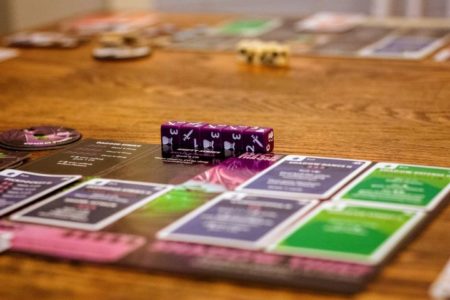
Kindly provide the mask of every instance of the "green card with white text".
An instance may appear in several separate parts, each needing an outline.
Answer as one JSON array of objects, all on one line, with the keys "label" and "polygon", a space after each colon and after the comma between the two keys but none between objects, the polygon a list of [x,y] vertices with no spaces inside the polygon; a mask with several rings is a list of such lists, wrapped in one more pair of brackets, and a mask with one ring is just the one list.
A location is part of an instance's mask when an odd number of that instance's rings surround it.
[{"label": "green card with white text", "polygon": [[353,201],[369,203],[374,205],[393,206],[408,208],[432,210],[445,198],[450,190],[450,168],[429,167],[425,166],[384,163],[378,163],[334,198],[340,201]]},{"label": "green card with white text", "polygon": [[410,231],[416,226],[423,216],[422,212],[378,208],[367,206],[360,206],[341,203],[324,203],[308,217],[302,220],[292,227],[291,231],[274,246],[273,250],[279,252],[332,259],[364,263],[373,264],[381,262]]}]

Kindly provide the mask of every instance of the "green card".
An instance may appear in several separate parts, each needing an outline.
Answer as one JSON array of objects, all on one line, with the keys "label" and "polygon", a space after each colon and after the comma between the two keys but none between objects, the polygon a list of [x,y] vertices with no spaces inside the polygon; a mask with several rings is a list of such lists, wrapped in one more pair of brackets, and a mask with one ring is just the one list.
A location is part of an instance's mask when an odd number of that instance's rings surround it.
[{"label": "green card", "polygon": [[367,172],[351,184],[334,198],[339,201],[353,201],[370,203],[373,205],[420,209],[432,210],[444,199],[450,190],[450,168],[445,168],[409,165],[385,163],[378,163]]},{"label": "green card", "polygon": [[231,36],[248,37],[255,37],[272,30],[280,26],[281,22],[277,19],[262,19],[258,18],[256,19],[240,19],[232,21],[222,24],[217,27],[216,32],[221,35]]},{"label": "green card", "polygon": [[418,223],[423,218],[424,213],[417,211],[410,211],[378,208],[367,206],[360,206],[343,203],[335,203],[329,202],[323,204],[307,217],[296,224],[292,228],[285,236],[272,247],[273,251],[300,255],[371,264],[378,264],[395,248]]}]

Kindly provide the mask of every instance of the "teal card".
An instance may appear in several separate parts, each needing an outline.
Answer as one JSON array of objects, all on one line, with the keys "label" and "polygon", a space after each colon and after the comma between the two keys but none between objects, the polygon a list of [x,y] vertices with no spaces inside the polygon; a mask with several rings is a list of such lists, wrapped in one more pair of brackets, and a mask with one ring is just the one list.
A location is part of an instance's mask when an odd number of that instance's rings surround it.
[{"label": "teal card", "polygon": [[364,202],[373,205],[430,210],[434,209],[446,196],[450,190],[450,168],[445,168],[422,166],[385,163],[378,163],[335,197],[336,200],[341,201]]},{"label": "teal card", "polygon": [[272,247],[273,251],[300,255],[371,264],[376,264],[382,261],[395,247],[417,224],[425,215],[421,212],[378,208],[374,207],[352,205],[344,203],[332,203],[328,202],[317,208],[311,215],[295,224],[287,234]]}]

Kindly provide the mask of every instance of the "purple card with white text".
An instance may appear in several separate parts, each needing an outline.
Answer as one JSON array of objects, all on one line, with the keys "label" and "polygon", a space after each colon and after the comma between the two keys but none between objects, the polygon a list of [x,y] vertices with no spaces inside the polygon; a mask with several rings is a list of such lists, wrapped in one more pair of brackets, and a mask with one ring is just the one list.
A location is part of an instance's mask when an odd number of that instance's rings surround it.
[{"label": "purple card with white text", "polygon": [[261,193],[279,196],[294,197],[302,196],[308,198],[320,199],[329,197],[369,165],[370,161],[330,158],[306,156],[288,155],[272,166],[241,185],[236,189],[252,193]]},{"label": "purple card with white text", "polygon": [[84,183],[69,190],[54,196],[14,214],[11,218],[14,220],[88,230],[98,230],[104,227],[126,215],[165,192],[169,190],[171,186],[159,184],[103,179],[93,179]]},{"label": "purple card with white text", "polygon": [[265,246],[284,228],[297,219],[301,215],[317,204],[313,201],[300,201],[269,197],[260,195],[251,195],[229,192],[221,195],[159,232],[157,236],[163,239],[193,242],[242,248],[257,249]]},{"label": "purple card with white text", "polygon": [[11,169],[7,169],[0,172],[0,215],[6,214],[16,209],[42,197],[81,178],[81,176],[69,175],[53,175],[34,173]]}]

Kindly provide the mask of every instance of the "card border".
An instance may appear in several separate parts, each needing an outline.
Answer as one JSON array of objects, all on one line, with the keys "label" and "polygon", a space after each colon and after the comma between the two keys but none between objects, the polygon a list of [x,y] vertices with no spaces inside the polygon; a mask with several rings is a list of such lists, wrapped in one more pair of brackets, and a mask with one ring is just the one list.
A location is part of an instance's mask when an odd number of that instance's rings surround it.
[{"label": "card border", "polygon": [[68,185],[81,179],[83,177],[80,175],[60,175],[39,173],[13,169],[3,169],[0,173],[12,171],[27,174],[40,176],[47,177],[60,177],[58,178],[67,177],[72,177],[71,179],[49,188],[43,191],[16,203],[10,206],[0,209],[0,216],[3,216],[19,208],[24,206],[29,203],[47,195],[63,187]]},{"label": "card border", "polygon": [[[156,183],[152,183],[137,181],[111,179],[95,178],[82,183],[70,189],[53,196],[20,211],[10,216],[10,219],[14,221],[25,222],[36,224],[41,224],[69,228],[91,231],[98,231],[111,224],[149,202],[157,198],[163,194],[170,191],[175,186]],[[98,180],[113,182],[130,183],[132,184],[143,185],[162,186],[166,188],[154,194],[144,198],[132,205],[109,216],[94,224],[84,224],[79,222],[75,222],[37,217],[27,217],[26,214],[48,203],[61,198],[71,192],[88,185],[93,181],[100,181]]]},{"label": "card border", "polygon": [[[156,233],[157,239],[174,241],[191,242],[202,244],[218,246],[231,247],[249,250],[257,250],[268,246],[281,234],[292,224],[300,217],[306,215],[317,206],[320,200],[295,200],[283,198],[277,198],[272,196],[251,194],[240,192],[229,191],[221,194],[212,199],[201,206],[160,230]],[[243,197],[250,196],[256,196],[289,201],[302,203],[306,204],[303,207],[289,217],[285,219],[259,238],[253,242],[247,241],[243,241],[231,238],[208,237],[206,236],[190,234],[176,234],[172,232],[176,230],[200,215],[207,210],[228,197],[239,196]]]},{"label": "card border", "polygon": [[367,178],[370,174],[378,168],[388,165],[403,166],[419,167],[441,169],[450,171],[450,168],[430,166],[423,165],[407,164],[400,163],[378,162],[368,169],[362,174],[357,178],[351,182],[344,188],[340,191],[332,198],[332,202],[341,203],[350,203],[385,208],[395,208],[400,209],[419,210],[423,210],[429,212],[434,210],[446,197],[450,192],[450,183],[446,186],[437,194],[433,197],[427,205],[421,206],[388,202],[380,202],[367,200],[355,199],[352,198],[348,199],[341,198],[357,185]]},{"label": "card border", "polygon": [[[328,201],[320,205],[304,218],[293,224],[288,232],[287,232],[274,243],[268,247],[267,251],[273,253],[286,254],[296,256],[301,256],[325,259],[355,263],[359,263],[367,265],[376,265],[384,261],[401,242],[405,240],[410,232],[411,232],[423,221],[426,216],[426,212],[415,210],[406,210],[412,213],[412,217],[397,230],[392,234],[373,251],[371,255],[366,255],[346,253],[341,252],[316,249],[286,247],[282,249],[277,248],[277,245],[284,240],[299,228],[308,222],[326,208],[335,206],[368,208],[389,210],[394,211],[405,212],[405,210],[388,208],[383,208],[365,205],[357,205],[353,203],[336,203]],[[300,249],[300,251],[291,250],[289,249]]]},{"label": "card border", "polygon": [[[279,196],[296,199],[300,197],[311,199],[328,199],[356,177],[363,173],[372,163],[372,161],[365,160],[351,159],[328,157],[315,156],[301,155],[286,155],[275,163],[244,182],[235,188],[236,191],[241,191],[247,193],[252,193],[259,194],[263,193],[268,195]],[[249,189],[244,187],[248,185],[259,179],[261,177],[265,175],[273,169],[277,167],[285,161],[291,157],[303,157],[303,159],[308,158],[331,159],[347,161],[362,162],[362,165],[337,182],[330,188],[322,194],[302,193],[279,191],[272,191],[264,189]]]}]

